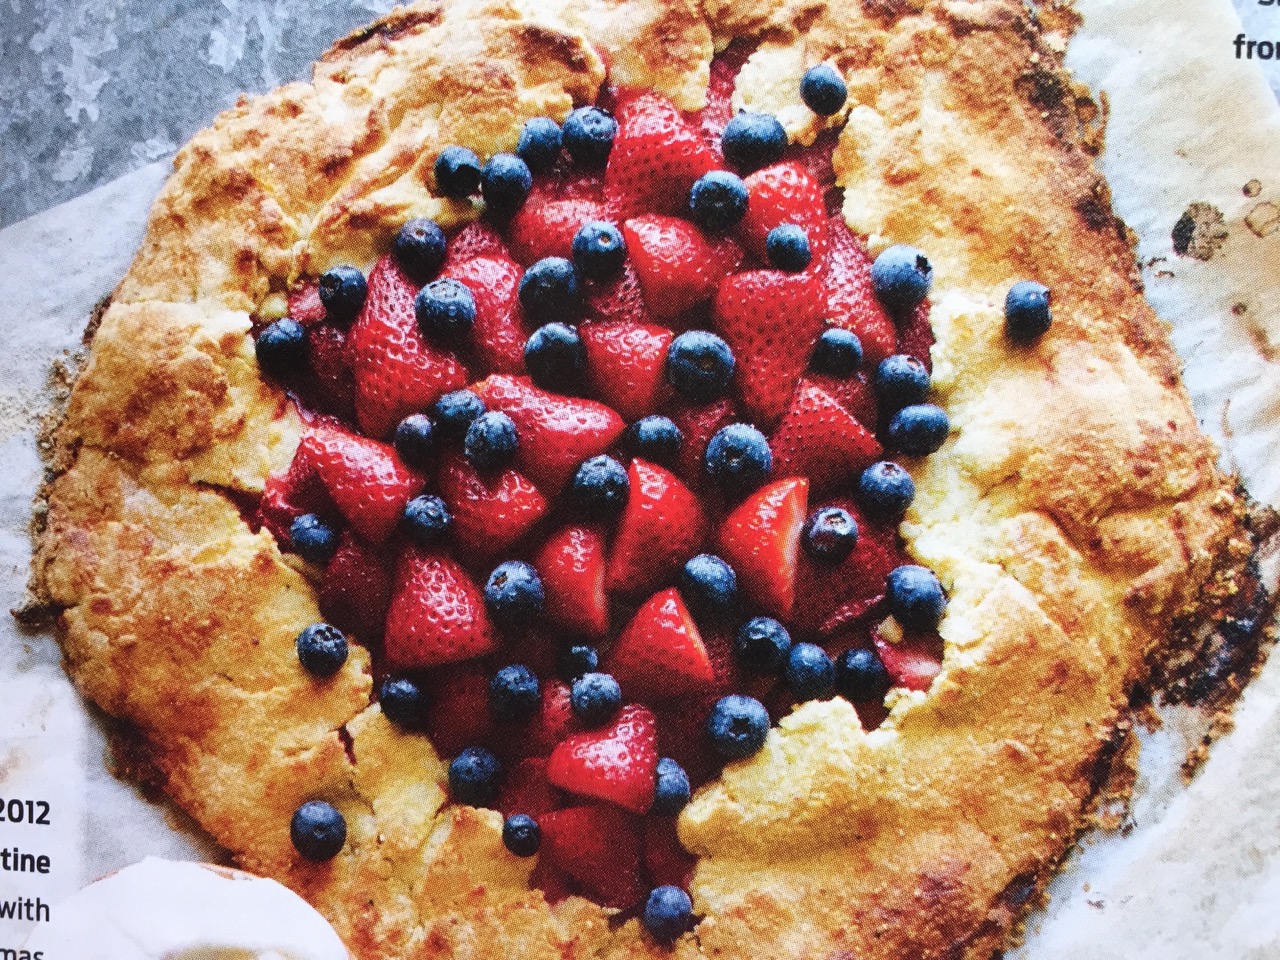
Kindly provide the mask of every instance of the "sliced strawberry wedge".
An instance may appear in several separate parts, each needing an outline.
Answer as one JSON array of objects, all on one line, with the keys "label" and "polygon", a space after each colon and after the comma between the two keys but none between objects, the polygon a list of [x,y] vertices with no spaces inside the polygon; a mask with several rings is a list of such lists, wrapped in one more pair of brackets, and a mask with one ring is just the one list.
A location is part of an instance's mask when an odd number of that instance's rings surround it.
[{"label": "sliced strawberry wedge", "polygon": [[862,243],[850,230],[841,215],[829,220],[831,243],[826,281],[827,316],[832,325],[852,332],[860,338],[864,353],[864,368],[872,371],[881,360],[897,351],[897,331],[892,321],[875,296],[870,276],[871,260]]},{"label": "sliced strawberry wedge", "polygon": [[317,283],[312,282],[301,285],[288,295],[287,315],[297,322],[307,327],[323,322],[326,318],[327,312],[319,296],[319,288]]},{"label": "sliced strawberry wedge", "polygon": [[656,721],[651,711],[642,705],[630,704],[621,708],[612,723],[603,728],[571,735],[555,747],[548,760],[547,777],[552,785],[580,796],[606,801],[637,814],[644,814],[652,804],[656,782],[657,750]]},{"label": "sliced strawberry wedge", "polygon": [[808,272],[821,272],[829,246],[828,221],[821,187],[799,163],[787,162],[762,169],[748,176],[745,181],[749,191],[748,209],[738,229],[744,245],[762,260],[766,259],[765,239],[772,229],[783,224],[792,224],[802,227],[808,235],[812,258]]},{"label": "sliced strawberry wedge", "polygon": [[498,471],[491,475],[480,475],[463,456],[454,454],[445,458],[440,467],[438,479],[439,492],[453,515],[452,538],[460,553],[467,558],[485,558],[503,552],[519,541],[548,511],[548,503],[531,481],[513,469]]},{"label": "sliced strawberry wedge", "polygon": [[608,323],[593,323],[584,325],[580,332],[586,351],[588,384],[591,390],[628,421],[637,419],[657,409],[671,393],[664,374],[667,350],[673,338],[672,330],[656,325],[623,321]]},{"label": "sliced strawberry wedge", "polygon": [[567,526],[549,536],[534,561],[545,591],[547,616],[551,621],[568,630],[592,637],[603,637],[609,629],[609,608],[605,585],[606,564],[604,539],[597,530],[582,526]]},{"label": "sliced strawberry wedge", "polygon": [[321,611],[327,622],[366,639],[375,639],[382,634],[390,596],[390,587],[380,552],[358,540],[348,531],[343,531],[337,549],[327,565],[320,585],[318,598]]},{"label": "sliced strawberry wedge", "polygon": [[935,338],[930,321],[930,305],[928,299],[920,304],[899,331],[897,352],[915,357],[923,363],[927,371],[932,373],[931,348],[935,342]]},{"label": "sliced strawberry wedge", "polygon": [[683,406],[672,411],[671,418],[684,437],[677,459],[677,471],[689,486],[695,489],[700,486],[705,470],[704,462],[707,445],[717,431],[735,420],[734,406],[729,399],[721,399],[702,406]]},{"label": "sliced strawberry wedge", "polygon": [[687,889],[697,860],[680,843],[676,830],[676,820],[672,817],[647,817],[644,822],[644,858],[651,886],[672,885]]},{"label": "sliced strawberry wedge", "polygon": [[566,875],[588,895],[607,907],[622,909],[635,905],[646,895],[647,887],[642,875],[642,843],[637,820],[620,810],[602,805],[593,805],[557,810],[546,814],[539,820],[542,836],[540,863]]},{"label": "sliced strawberry wedge", "polygon": [[605,219],[605,210],[602,204],[586,199],[540,199],[535,192],[512,219],[508,235],[511,255],[526,268],[546,256],[572,259],[572,242],[579,229],[588,222]]},{"label": "sliced strawberry wedge", "polygon": [[712,297],[723,279],[740,265],[743,253],[734,241],[724,237],[709,237],[689,221],[671,216],[649,215],[627,220],[623,227],[624,236],[650,313],[658,319],[669,319]]},{"label": "sliced strawberry wedge", "polygon": [[888,642],[876,632],[874,636],[874,643],[881,660],[892,679],[893,685],[916,691],[927,691],[941,670],[941,643],[937,637],[906,637],[899,643]]},{"label": "sliced strawberry wedge", "polygon": [[538,819],[556,809],[558,798],[546,778],[546,759],[539,757],[529,757],[522,760],[511,769],[504,782],[495,807],[506,817],[521,813]]},{"label": "sliced strawberry wedge", "polygon": [[561,680],[552,678],[545,681],[542,685],[539,711],[526,727],[523,747],[525,752],[533,756],[545,756],[570,734],[578,732],[581,728],[573,714],[570,702],[570,687]]},{"label": "sliced strawberry wedge", "polygon": [[669,588],[654,595],[642,605],[616,640],[606,661],[605,670],[613,675],[630,695],[651,699],[659,699],[709,690],[715,678],[715,673],[697,628],[676,588]]},{"label": "sliced strawberry wedge", "polygon": [[771,483],[750,496],[727,517],[721,527],[719,537],[722,557],[736,572],[740,588],[767,612],[784,619],[791,615],[796,600],[795,585],[801,532],[807,513],[809,481],[803,478],[790,478]]},{"label": "sliced strawberry wedge", "polygon": [[444,270],[447,271],[455,265],[476,258],[511,259],[510,254],[503,240],[490,224],[482,220],[476,220],[466,225],[448,241]]},{"label": "sliced strawberry wedge", "polygon": [[458,564],[448,557],[411,548],[401,556],[386,625],[384,656],[390,670],[417,670],[468,659],[493,652],[497,647],[497,637],[489,622],[480,590]]},{"label": "sliced strawberry wedge", "polygon": [[490,672],[473,663],[461,663],[434,672],[427,711],[426,732],[440,756],[451,757],[470,746],[492,745],[495,739],[494,722],[488,704]]},{"label": "sliced strawberry wedge", "polygon": [[294,519],[305,513],[314,513],[332,522],[338,520],[340,512],[330,497],[313,464],[300,447],[287,469],[268,476],[259,502],[257,519],[284,544],[288,544],[290,527]]},{"label": "sliced strawberry wedge", "polygon": [[684,119],[669,100],[657,94],[625,92],[621,95],[617,115],[619,125],[605,173],[605,191],[610,214],[620,220],[641,213],[678,213],[686,210],[689,192],[694,182],[716,166],[716,157],[695,126]]},{"label": "sliced strawberry wedge", "polygon": [[632,593],[650,590],[658,586],[695,553],[706,535],[706,521],[698,500],[680,480],[663,468],[637,458],[632,461],[629,470],[630,490],[628,500],[618,525],[607,570],[607,584],[610,591]]},{"label": "sliced strawberry wedge", "polygon": [[447,265],[440,276],[459,281],[469,288],[475,300],[476,314],[471,336],[476,355],[489,372],[524,373],[523,352],[528,335],[518,297],[518,288],[523,272],[515,262],[504,255],[497,257],[480,257]]},{"label": "sliced strawberry wedge", "polygon": [[299,451],[314,467],[332,500],[357,533],[375,544],[385,540],[398,524],[406,504],[423,489],[424,479],[404,465],[392,447],[333,426],[317,425],[304,436]]},{"label": "sliced strawberry wedge", "polygon": [[876,438],[831,395],[816,385],[802,381],[793,398],[790,406],[770,438],[774,476],[804,476],[809,478],[812,492],[824,491],[853,480],[864,468],[877,460],[883,451]]},{"label": "sliced strawberry wedge", "polygon": [[878,423],[878,402],[874,390],[861,373],[844,379],[822,374],[810,373],[800,381],[800,390],[807,384],[811,384],[827,392],[856,419],[863,425],[874,425]]},{"label": "sliced strawberry wedge", "polygon": [[583,287],[589,314],[601,321],[625,321],[643,325],[652,323],[652,317],[645,302],[638,275],[632,262],[628,258],[619,274],[605,280],[584,280]]}]

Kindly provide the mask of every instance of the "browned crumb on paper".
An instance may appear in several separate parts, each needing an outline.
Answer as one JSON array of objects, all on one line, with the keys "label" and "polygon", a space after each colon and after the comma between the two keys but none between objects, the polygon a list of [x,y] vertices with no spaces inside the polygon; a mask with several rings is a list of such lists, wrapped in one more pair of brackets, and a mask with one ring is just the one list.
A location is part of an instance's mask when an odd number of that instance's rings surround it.
[{"label": "browned crumb on paper", "polygon": [[1211,204],[1196,202],[1190,205],[1174,225],[1171,235],[1173,249],[1176,254],[1204,261],[1212,259],[1229,235],[1225,225],[1225,219],[1221,211]]}]

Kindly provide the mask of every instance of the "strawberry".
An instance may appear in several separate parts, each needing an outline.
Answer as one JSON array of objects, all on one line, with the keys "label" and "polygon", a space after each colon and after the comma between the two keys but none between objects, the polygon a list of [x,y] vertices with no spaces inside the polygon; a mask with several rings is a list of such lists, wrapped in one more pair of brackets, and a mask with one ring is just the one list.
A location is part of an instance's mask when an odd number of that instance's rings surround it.
[{"label": "strawberry", "polygon": [[333,501],[358,534],[375,544],[385,540],[398,524],[408,501],[418,494],[424,486],[423,478],[405,466],[392,447],[333,426],[316,425],[303,437],[300,449],[313,466]]},{"label": "strawberry", "polygon": [[706,522],[697,498],[669,471],[637,458],[631,462],[629,470],[629,497],[618,524],[607,571],[607,583],[611,591],[636,592],[652,589],[659,585],[693,554],[705,536]]},{"label": "strawberry", "polygon": [[697,628],[677,590],[669,588],[658,593],[642,604],[630,622],[617,638],[606,661],[605,669],[632,695],[658,699],[708,690],[714,679],[713,668]]},{"label": "strawberry", "polygon": [[471,339],[478,359],[490,372],[524,373],[523,352],[527,336],[518,296],[518,286],[523,272],[509,257],[502,255],[494,257],[479,257],[447,264],[440,276],[460,281],[471,291],[475,301],[476,313]]},{"label": "strawberry", "polygon": [[314,466],[301,444],[288,468],[267,477],[262,495],[259,500],[257,520],[283,543],[288,544],[290,527],[294,519],[305,513],[314,513],[331,522],[338,521],[340,513],[330,497]]},{"label": "strawberry", "polygon": [[489,709],[489,685],[491,672],[473,663],[464,663],[442,669],[433,673],[426,723],[426,732],[439,755],[443,757],[452,757],[468,747],[478,745],[493,745],[497,738],[494,731],[494,722]]},{"label": "strawberry", "polygon": [[496,803],[496,808],[506,817],[518,814],[525,814],[538,819],[558,807],[558,799],[554,790],[546,780],[546,759],[539,757],[528,757],[516,764],[507,775]]},{"label": "strawberry", "polygon": [[534,385],[528,378],[497,373],[473,387],[490,409],[505,412],[516,425],[519,438],[518,465],[549,496],[560,490],[584,460],[606,451],[617,439],[625,427],[624,421],[610,408],[598,402],[550,393]]},{"label": "strawberry", "polygon": [[897,331],[892,321],[874,294],[870,276],[871,260],[861,242],[849,229],[842,216],[836,215],[829,220],[831,242],[826,283],[826,315],[833,326],[851,331],[859,337],[864,350],[864,367],[871,371],[883,359],[897,351]]},{"label": "strawberry", "polygon": [[689,221],[670,216],[648,215],[627,220],[622,229],[650,314],[659,319],[668,319],[713,296],[723,278],[737,269],[742,259],[742,251],[732,239],[709,237]]},{"label": "strawberry", "polygon": [[932,373],[931,348],[935,339],[929,318],[930,310],[930,303],[926,300],[919,305],[905,324],[898,332],[898,341],[897,352],[916,357],[923,363],[927,371]]},{"label": "strawberry", "polygon": [[529,724],[525,732],[525,747],[531,756],[544,756],[552,752],[561,741],[571,734],[579,732],[580,726],[573,715],[570,703],[570,686],[558,679],[549,679],[542,684],[541,703],[538,714]]},{"label": "strawberry", "polygon": [[657,750],[656,721],[651,711],[642,705],[630,704],[622,707],[609,725],[600,729],[573,734],[559,743],[549,757],[546,773],[550,784],[579,796],[603,800],[638,814],[644,814],[652,804],[656,782]]},{"label": "strawberry", "polygon": [[892,643],[883,638],[878,631],[874,635],[875,647],[892,680],[893,685],[917,691],[927,691],[941,670],[942,644],[936,637],[905,636],[900,643]]},{"label": "strawberry", "polygon": [[310,327],[325,320],[327,312],[319,297],[319,288],[317,283],[311,282],[299,286],[288,295],[288,316],[304,326]]},{"label": "strawberry", "polygon": [[705,472],[704,460],[707,444],[717,431],[735,420],[735,412],[732,402],[726,398],[702,406],[678,408],[671,413],[672,420],[682,432],[684,438],[677,460],[677,471],[688,485],[695,488],[701,483]]},{"label": "strawberry", "polygon": [[544,497],[528,479],[511,468],[482,475],[462,456],[453,453],[442,460],[438,478],[439,494],[445,501],[453,517],[452,538],[461,555],[481,558],[504,552],[523,537],[547,512],[548,506]]},{"label": "strawberry", "polygon": [[390,595],[390,585],[379,552],[356,538],[348,531],[343,531],[337,549],[327,565],[320,585],[318,598],[321,611],[326,620],[346,632],[357,634],[363,638],[377,638],[382,634]]},{"label": "strawberry", "polygon": [[388,668],[392,670],[421,669],[468,659],[492,652],[497,648],[497,637],[489,622],[480,590],[457,563],[447,557],[410,548],[401,556],[386,625],[384,652]]},{"label": "strawberry", "polygon": [[369,275],[367,299],[350,332],[349,341],[352,350],[358,423],[369,436],[386,437],[406,415],[427,409],[440,395],[467,385],[469,375],[457,357],[426,342],[419,331],[413,304],[418,288],[389,255],[380,259]]},{"label": "strawberry", "polygon": [[846,379],[815,373],[808,373],[800,382],[799,389],[804,389],[806,384],[811,384],[827,392],[860,423],[866,425],[878,424],[878,402],[874,390],[862,374],[856,374]]},{"label": "strawberry", "polygon": [[618,128],[605,173],[605,189],[610,213],[620,220],[641,213],[654,212],[672,214],[685,211],[692,183],[716,166],[716,157],[696,128],[684,119],[668,99],[652,92],[625,96],[618,109]]},{"label": "strawberry", "polygon": [[572,260],[572,242],[578,230],[586,223],[606,219],[604,206],[590,199],[552,199],[535,191],[512,219],[508,233],[510,250],[514,259],[526,267],[546,257],[559,257]]},{"label": "strawberry", "polygon": [[824,288],[817,278],[809,274],[790,274],[772,270],[758,270],[731,275],[721,284],[714,303],[714,323],[734,353],[736,361],[734,379],[743,404],[762,427],[772,426],[786,409],[795,386],[807,366],[812,349],[823,329]]},{"label": "strawberry", "polygon": [[801,532],[807,511],[809,481],[803,478],[788,478],[770,483],[749,497],[724,520],[719,533],[721,556],[735,569],[739,585],[745,594],[771,614],[785,619],[790,616],[795,602],[795,582]]},{"label": "strawberry", "polygon": [[644,821],[644,859],[651,886],[672,885],[687,888],[697,861],[680,843],[676,830],[676,820],[672,817],[646,817]]},{"label": "strawberry", "polygon": [[620,322],[586,324],[579,329],[587,356],[587,379],[591,391],[616,410],[626,420],[635,420],[655,410],[671,393],[665,378],[666,353],[674,335],[668,328],[621,320]]},{"label": "strawberry", "polygon": [[864,468],[877,460],[883,451],[874,434],[870,432],[828,393],[816,385],[802,381],[792,400],[791,405],[770,438],[774,476],[807,476],[814,492],[825,490],[853,480]]},{"label": "strawberry", "polygon": [[603,537],[594,529],[581,526],[567,526],[548,537],[534,561],[544,588],[546,600],[545,613],[551,621],[567,630],[593,637],[602,637],[608,632],[609,610],[605,587],[605,549]]},{"label": "strawberry", "polygon": [[476,220],[466,225],[448,241],[446,257],[444,265],[445,270],[465,261],[477,258],[510,259],[510,255],[500,235],[484,220]]},{"label": "strawberry", "polygon": [[636,819],[620,810],[602,804],[551,811],[539,820],[542,834],[540,863],[565,874],[586,893],[607,907],[623,909],[636,905],[646,894],[647,888],[642,875],[642,844]]},{"label": "strawberry", "polygon": [[589,314],[601,321],[626,321],[644,325],[652,322],[635,268],[631,261],[627,260],[619,274],[606,280],[583,280],[583,288]]},{"label": "strawberry", "polygon": [[783,224],[794,224],[804,229],[808,236],[812,257],[808,273],[820,272],[825,263],[829,241],[827,217],[821,187],[799,163],[785,162],[759,170],[744,179],[749,191],[748,209],[738,229],[744,246],[762,260],[767,260],[765,242],[767,235],[773,228]]}]

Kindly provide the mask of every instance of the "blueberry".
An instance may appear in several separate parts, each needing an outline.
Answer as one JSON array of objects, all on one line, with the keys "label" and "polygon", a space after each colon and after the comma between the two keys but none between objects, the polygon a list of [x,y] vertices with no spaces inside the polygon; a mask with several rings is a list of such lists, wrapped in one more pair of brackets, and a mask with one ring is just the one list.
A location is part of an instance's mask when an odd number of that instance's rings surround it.
[{"label": "blueberry", "polygon": [[671,419],[664,416],[652,415],[636,421],[628,427],[623,438],[623,447],[634,456],[659,465],[670,466],[674,464],[679,454],[683,441],[683,434]]},{"label": "blueberry", "polygon": [[737,225],[744,217],[748,207],[749,190],[741,178],[729,172],[716,170],[709,172],[696,181],[690,191],[689,206],[692,220],[708,232],[724,232]]},{"label": "blueberry", "polygon": [[295,812],[290,823],[290,837],[295,848],[305,859],[315,862],[330,860],[341,851],[346,841],[347,829],[345,819],[337,809],[325,801],[315,800],[303,803]]},{"label": "blueberry", "polygon": [[435,443],[435,427],[432,421],[427,415],[419,413],[409,415],[397,425],[393,439],[393,445],[402,462],[415,470],[426,471],[432,466]]},{"label": "blueberry", "polygon": [[621,705],[622,697],[620,685],[612,675],[600,672],[588,672],[573,680],[570,693],[570,705],[573,715],[586,726],[598,726],[610,720]]},{"label": "blueberry", "polygon": [[338,534],[316,514],[302,514],[294,519],[290,526],[289,539],[293,550],[306,561],[318,565],[326,565],[338,547]]},{"label": "blueberry", "polygon": [[519,857],[530,857],[536,855],[540,847],[541,835],[540,826],[534,818],[526,814],[516,814],[507,818],[504,822],[502,834],[503,843],[510,852]]},{"label": "blueberry", "polygon": [[426,339],[442,347],[455,348],[466,343],[476,319],[476,304],[472,292],[465,284],[450,278],[442,278],[427,284],[416,296],[414,305],[418,326]]},{"label": "blueberry", "polygon": [[729,388],[735,365],[734,357],[727,343],[721,337],[706,331],[694,330],[680,334],[670,344],[665,364],[665,372],[668,383],[685,398],[695,403],[705,403],[723,396]]},{"label": "blueberry", "polygon": [[392,251],[396,260],[405,272],[418,284],[424,284],[436,275],[444,261],[447,244],[445,234],[435,221],[425,218],[417,218],[409,221],[403,225],[393,242]]},{"label": "blueberry", "polygon": [[853,332],[838,328],[828,328],[819,338],[810,357],[809,366],[812,371],[843,379],[851,377],[860,369],[863,359],[863,349],[859,338]]},{"label": "blueberry", "polygon": [[458,199],[465,199],[475,193],[480,186],[481,166],[479,159],[473,151],[459,146],[448,146],[441,151],[436,160],[433,168],[437,189],[443,196]]},{"label": "blueberry", "polygon": [[726,160],[733,166],[744,173],[750,173],[781,160],[788,145],[788,137],[781,123],[773,115],[746,111],[740,112],[731,119],[724,130],[721,146]]},{"label": "blueberry", "polygon": [[494,621],[503,627],[522,627],[541,615],[545,602],[544,588],[536,570],[530,565],[522,561],[508,561],[499,565],[488,578],[484,591],[486,607]]},{"label": "blueberry", "polygon": [[586,644],[573,644],[562,649],[557,653],[556,666],[558,675],[563,679],[571,682],[584,675],[596,671],[599,664],[599,657],[597,649],[593,646]]},{"label": "blueberry", "polygon": [[880,461],[866,468],[860,476],[856,491],[857,500],[865,513],[873,519],[886,520],[897,520],[903,515],[914,499],[915,485],[909,473],[898,464],[891,461]]},{"label": "blueberry", "polygon": [[532,175],[524,160],[513,154],[501,153],[494,155],[484,167],[481,179],[481,191],[488,210],[495,218],[507,219],[518,211],[525,201],[532,186]]},{"label": "blueberry", "polygon": [[531,322],[540,325],[547,322],[572,320],[580,313],[582,304],[581,293],[576,272],[571,262],[561,257],[547,257],[531,265],[519,282],[518,295],[526,317]]},{"label": "blueberry", "polygon": [[602,168],[606,165],[618,127],[617,121],[607,112],[593,105],[576,109],[569,114],[564,123],[562,133],[562,144],[577,164],[590,168]]},{"label": "blueberry", "polygon": [[454,802],[476,806],[491,806],[497,796],[503,772],[501,764],[489,750],[479,746],[464,748],[450,764],[448,774],[450,793]]},{"label": "blueberry", "polygon": [[720,557],[709,554],[700,554],[687,561],[681,571],[678,587],[682,597],[696,617],[708,619],[723,619],[731,613],[737,601],[737,581],[736,574],[732,567]]},{"label": "blueberry", "polygon": [[827,653],[819,646],[809,643],[798,643],[791,648],[785,670],[785,679],[795,698],[801,702],[820,698],[831,691],[835,680],[835,667]]},{"label": "blueberry", "polygon": [[553,167],[558,158],[561,146],[561,130],[559,125],[548,117],[536,117],[525,122],[516,149],[516,153],[534,173],[544,172]]},{"label": "blueberry", "polygon": [[402,526],[407,537],[415,544],[424,548],[428,548],[438,545],[447,536],[452,524],[452,516],[444,500],[434,495],[421,495],[410,500],[405,508]]},{"label": "blueberry", "polygon": [[316,623],[305,628],[296,639],[297,656],[303,668],[313,675],[321,677],[332,676],[344,665],[348,657],[348,643],[342,632],[332,625],[325,623]]},{"label": "blueberry", "polygon": [[306,329],[296,321],[286,317],[270,324],[261,330],[255,344],[255,355],[260,368],[276,380],[285,380],[301,372],[307,363],[308,343]]},{"label": "blueberry", "polygon": [[529,375],[535,384],[545,389],[562,393],[572,392],[581,382],[586,366],[586,350],[576,326],[552,321],[540,327],[527,340],[523,354],[524,364]]},{"label": "blueberry", "polygon": [[707,731],[714,749],[723,758],[729,760],[743,759],[757,753],[764,744],[770,725],[768,712],[760,702],[748,696],[733,694],[718,700],[707,721]]},{"label": "blueberry", "polygon": [[383,679],[379,689],[379,703],[383,713],[391,723],[404,729],[419,730],[425,728],[429,701],[426,689],[411,677],[391,675]]},{"label": "blueberry", "polygon": [[926,632],[936,629],[946,609],[947,601],[941,583],[931,570],[917,565],[903,565],[891,571],[886,580],[886,594],[889,608],[895,619],[907,630]]},{"label": "blueberry", "polygon": [[888,427],[888,438],[890,447],[912,456],[925,456],[938,450],[946,440],[950,429],[947,414],[940,408],[931,404],[916,404],[904,407],[893,416]]},{"label": "blueberry", "polygon": [[800,272],[808,266],[812,258],[812,254],[807,232],[801,227],[794,224],[782,224],[769,231],[766,237],[766,253],[770,264],[778,269],[790,272]]},{"label": "blueberry", "polygon": [[825,116],[837,113],[845,104],[848,94],[847,85],[839,73],[833,67],[824,63],[810,68],[802,78],[800,92],[805,103],[814,113]]},{"label": "blueberry", "polygon": [[747,621],[736,633],[733,650],[736,660],[748,673],[767,674],[777,671],[786,661],[792,645],[790,634],[778,621],[768,617],[756,617]]},{"label": "blueberry", "polygon": [[659,759],[656,770],[656,786],[654,800],[650,812],[661,816],[673,816],[681,811],[689,802],[691,791],[691,785],[686,771],[673,759],[664,757]]},{"label": "blueberry", "polygon": [[617,273],[622,267],[626,259],[627,249],[622,233],[611,223],[600,221],[590,221],[579,229],[572,242],[572,257],[575,268],[581,276],[593,279],[605,279]]},{"label": "blueberry", "polygon": [[668,944],[672,943],[689,930],[692,922],[692,902],[688,894],[677,886],[659,886],[650,892],[642,916],[642,923],[653,938],[661,943]]},{"label": "blueberry", "polygon": [[772,469],[772,454],[767,438],[755,427],[747,424],[735,423],[723,427],[713,435],[707,446],[705,457],[705,470],[717,484],[730,493],[739,494],[753,490],[767,479]]},{"label": "blueberry", "polygon": [[535,674],[524,664],[513,664],[502,668],[491,678],[489,686],[489,704],[492,712],[499,720],[514,721],[528,720],[538,709],[541,701],[540,684]]},{"label": "blueberry", "polygon": [[1051,291],[1043,284],[1033,281],[1021,281],[1013,285],[1008,292],[1005,304],[1006,333],[1010,340],[1020,343],[1029,343],[1041,337],[1049,328],[1052,322],[1051,305]]},{"label": "blueberry", "polygon": [[933,269],[925,254],[916,248],[906,245],[894,245],[883,251],[873,262],[871,270],[872,285],[876,296],[895,319],[902,320],[923,301],[929,292],[933,275]]},{"label": "blueberry", "polygon": [[367,282],[363,273],[357,267],[346,265],[332,267],[321,276],[318,283],[318,291],[321,302],[325,308],[327,321],[339,326],[346,326],[356,317],[365,301],[367,293]]},{"label": "blueberry", "polygon": [[840,695],[852,702],[882,701],[891,686],[890,675],[874,649],[850,649],[839,655],[835,665],[835,688]]},{"label": "blueberry", "polygon": [[572,481],[571,494],[573,505],[584,515],[593,519],[612,519],[621,512],[629,497],[629,480],[627,470],[617,461],[606,455],[599,455],[584,462],[578,469]]},{"label": "blueberry", "polygon": [[506,414],[499,411],[489,411],[480,415],[473,420],[467,429],[464,441],[464,453],[469,462],[478,470],[486,471],[502,468],[510,463],[518,449],[518,435],[513,421]]},{"label": "blueberry", "polygon": [[817,562],[830,565],[838,564],[847,558],[856,546],[859,534],[857,523],[849,511],[839,507],[831,506],[817,509],[807,518],[802,530],[801,542],[807,555]]},{"label": "blueberry", "polygon": [[909,405],[923,403],[931,389],[931,378],[923,363],[912,355],[897,354],[884,358],[877,367],[874,382],[881,409],[886,415]]},{"label": "blueberry", "polygon": [[462,440],[472,422],[487,410],[483,400],[471,390],[464,389],[445,394],[438,399],[433,406],[432,411],[436,427],[444,438],[456,441]]}]

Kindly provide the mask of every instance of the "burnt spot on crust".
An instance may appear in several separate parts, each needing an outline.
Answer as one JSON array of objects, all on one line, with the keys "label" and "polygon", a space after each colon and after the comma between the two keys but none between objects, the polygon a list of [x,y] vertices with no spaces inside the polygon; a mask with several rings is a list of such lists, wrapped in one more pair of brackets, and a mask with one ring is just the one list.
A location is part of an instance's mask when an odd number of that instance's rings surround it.
[{"label": "burnt spot on crust", "polygon": [[541,58],[548,59],[563,65],[572,72],[583,73],[590,71],[592,67],[592,62],[588,55],[588,48],[576,38],[562,31],[552,29],[536,24],[526,24],[521,28],[525,39]]},{"label": "burnt spot on crust", "polygon": [[352,51],[372,41],[376,43],[392,41],[410,32],[435,26],[440,23],[443,16],[443,5],[438,3],[425,8],[419,3],[410,8],[397,8],[386,16],[336,42],[325,60],[334,53]]},{"label": "burnt spot on crust", "polygon": [[149,802],[158,803],[163,801],[168,780],[156,748],[138,727],[126,721],[98,714],[107,734],[113,775],[125,783],[134,783]]},{"label": "burnt spot on crust", "polygon": [[1223,213],[1211,204],[1197,202],[1190,205],[1175,224],[1171,233],[1173,251],[1180,256],[1187,256],[1204,261],[1210,260],[1228,237]]}]

